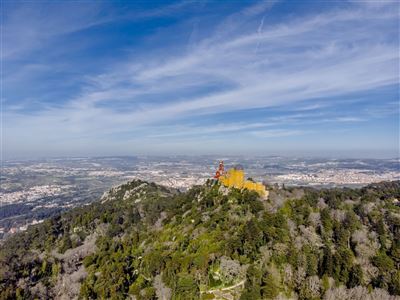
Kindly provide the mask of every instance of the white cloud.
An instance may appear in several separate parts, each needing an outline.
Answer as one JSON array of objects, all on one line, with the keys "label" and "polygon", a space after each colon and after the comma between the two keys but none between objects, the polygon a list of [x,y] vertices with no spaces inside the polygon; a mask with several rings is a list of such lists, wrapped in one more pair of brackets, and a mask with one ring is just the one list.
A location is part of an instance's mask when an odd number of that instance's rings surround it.
[{"label": "white cloud", "polygon": [[249,133],[260,138],[274,138],[292,136],[303,135],[309,133],[310,133],[310,131],[298,130],[285,130],[282,129],[278,130],[265,130],[253,131]]}]

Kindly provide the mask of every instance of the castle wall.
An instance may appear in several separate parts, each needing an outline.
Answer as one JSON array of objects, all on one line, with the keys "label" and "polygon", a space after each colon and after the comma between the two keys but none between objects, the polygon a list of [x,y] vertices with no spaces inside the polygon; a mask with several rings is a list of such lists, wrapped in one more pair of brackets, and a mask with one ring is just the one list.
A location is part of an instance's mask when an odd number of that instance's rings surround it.
[{"label": "castle wall", "polygon": [[262,183],[258,182],[253,182],[248,180],[244,181],[244,170],[231,169],[227,171],[226,175],[220,176],[219,181],[223,184],[228,187],[234,187],[239,189],[246,188],[249,190],[253,190],[257,192],[261,195],[268,195],[268,193],[265,189],[265,187]]}]

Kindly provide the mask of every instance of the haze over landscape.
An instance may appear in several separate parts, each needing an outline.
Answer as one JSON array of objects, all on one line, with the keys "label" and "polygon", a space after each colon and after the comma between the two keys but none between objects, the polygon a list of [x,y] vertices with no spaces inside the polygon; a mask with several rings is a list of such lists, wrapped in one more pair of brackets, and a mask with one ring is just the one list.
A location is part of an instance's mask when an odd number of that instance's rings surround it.
[{"label": "haze over landscape", "polygon": [[79,2],[55,1],[2,1],[3,44],[3,157],[7,159],[64,156],[129,155],[145,154],[166,155],[176,154],[263,155],[276,154],[345,157],[398,157],[399,139],[398,4],[394,1],[182,1],[117,2],[87,1],[83,5]]}]

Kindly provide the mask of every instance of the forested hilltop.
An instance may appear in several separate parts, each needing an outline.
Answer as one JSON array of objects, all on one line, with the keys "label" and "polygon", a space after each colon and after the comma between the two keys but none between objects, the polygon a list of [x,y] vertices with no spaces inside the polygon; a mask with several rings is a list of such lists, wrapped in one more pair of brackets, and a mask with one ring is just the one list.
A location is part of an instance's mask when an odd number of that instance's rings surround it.
[{"label": "forested hilltop", "polygon": [[90,205],[75,209],[46,221],[8,239],[0,249],[0,299],[228,299],[400,299],[400,208],[397,201],[400,197],[400,181],[375,184],[359,189],[271,188],[268,200],[260,198],[257,193],[244,190],[228,189],[212,181],[183,193],[151,183],[136,180],[112,189],[98,201]]}]

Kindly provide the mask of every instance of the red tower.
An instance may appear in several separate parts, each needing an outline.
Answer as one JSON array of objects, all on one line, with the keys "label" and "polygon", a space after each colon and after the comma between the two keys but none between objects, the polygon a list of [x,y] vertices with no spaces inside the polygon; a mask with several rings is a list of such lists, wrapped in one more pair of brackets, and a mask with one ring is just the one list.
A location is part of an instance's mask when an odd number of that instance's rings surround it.
[{"label": "red tower", "polygon": [[220,161],[219,166],[214,177],[215,179],[219,179],[220,176],[224,175],[224,162],[222,161]]}]

